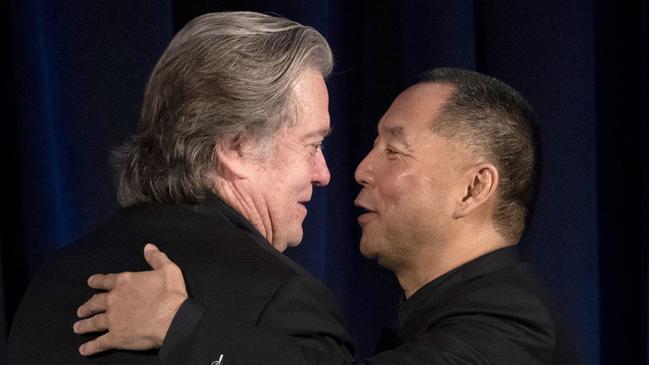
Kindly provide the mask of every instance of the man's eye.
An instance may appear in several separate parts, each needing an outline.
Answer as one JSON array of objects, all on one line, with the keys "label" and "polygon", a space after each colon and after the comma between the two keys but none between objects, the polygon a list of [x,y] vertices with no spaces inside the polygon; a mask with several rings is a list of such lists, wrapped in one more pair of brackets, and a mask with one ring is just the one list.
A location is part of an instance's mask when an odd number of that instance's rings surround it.
[{"label": "man's eye", "polygon": [[393,156],[397,154],[398,154],[398,152],[394,150],[389,147],[385,147],[385,153],[389,156]]},{"label": "man's eye", "polygon": [[311,151],[312,154],[315,154],[321,151],[322,151],[323,147],[323,142],[319,142],[311,145],[312,150]]}]

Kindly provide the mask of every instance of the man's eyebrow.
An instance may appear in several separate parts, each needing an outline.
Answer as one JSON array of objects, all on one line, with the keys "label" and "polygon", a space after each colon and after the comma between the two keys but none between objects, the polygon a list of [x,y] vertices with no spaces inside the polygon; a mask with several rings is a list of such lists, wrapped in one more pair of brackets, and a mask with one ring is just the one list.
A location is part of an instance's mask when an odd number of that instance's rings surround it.
[{"label": "man's eyebrow", "polygon": [[395,138],[407,148],[410,148],[410,144],[407,141],[405,135],[404,128],[400,126],[388,127],[382,126],[381,129],[383,133],[390,135]]},{"label": "man's eyebrow", "polygon": [[326,137],[332,133],[333,129],[333,127],[329,128],[328,128],[310,132],[302,136],[303,139],[309,139],[319,137],[324,139]]}]

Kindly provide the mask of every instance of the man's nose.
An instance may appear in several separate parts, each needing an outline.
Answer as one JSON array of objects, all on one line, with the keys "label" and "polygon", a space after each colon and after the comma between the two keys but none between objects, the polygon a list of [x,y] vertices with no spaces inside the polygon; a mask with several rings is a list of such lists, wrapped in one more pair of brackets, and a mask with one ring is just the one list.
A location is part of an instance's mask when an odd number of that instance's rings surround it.
[{"label": "man's nose", "polygon": [[313,184],[320,187],[323,187],[329,184],[331,178],[329,169],[328,168],[326,160],[321,151],[319,157],[315,163],[312,180]]},{"label": "man's nose", "polygon": [[374,180],[373,176],[374,176],[373,168],[371,160],[371,156],[373,151],[372,149],[364,158],[359,164],[356,169],[354,176],[357,183],[364,187],[372,184]]}]

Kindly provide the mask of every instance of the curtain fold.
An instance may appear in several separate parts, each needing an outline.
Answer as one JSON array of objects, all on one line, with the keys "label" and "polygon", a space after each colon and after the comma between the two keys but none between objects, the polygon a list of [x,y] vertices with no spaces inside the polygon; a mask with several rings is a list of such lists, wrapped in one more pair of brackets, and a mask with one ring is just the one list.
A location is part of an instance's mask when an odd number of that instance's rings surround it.
[{"label": "curtain fold", "polygon": [[596,83],[597,87],[597,177],[599,205],[598,213],[599,255],[601,326],[600,336],[602,363],[649,363],[647,351],[648,335],[647,301],[649,230],[649,116],[648,112],[649,98],[649,36],[648,31],[649,11],[647,2],[629,2],[614,5],[605,1],[596,2],[595,40]]}]

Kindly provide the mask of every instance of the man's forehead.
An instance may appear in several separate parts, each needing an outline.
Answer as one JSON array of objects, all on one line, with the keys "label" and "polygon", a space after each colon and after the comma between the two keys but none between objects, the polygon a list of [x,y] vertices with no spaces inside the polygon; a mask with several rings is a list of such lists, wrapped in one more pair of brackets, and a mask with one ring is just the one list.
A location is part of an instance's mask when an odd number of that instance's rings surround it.
[{"label": "man's forehead", "polygon": [[394,137],[398,139],[408,139],[412,133],[420,133],[434,121],[439,115],[448,98],[455,90],[453,85],[441,83],[424,83],[416,84],[405,90],[398,96],[379,122],[378,129],[379,133],[388,136]]},{"label": "man's forehead", "polygon": [[333,127],[329,127],[327,128],[323,128],[315,130],[308,131],[299,136],[303,139],[324,138],[331,134],[333,130]]},{"label": "man's forehead", "polygon": [[381,132],[388,135],[398,138],[403,138],[405,135],[405,130],[403,126],[401,125],[386,125],[384,124],[379,127]]},{"label": "man's forehead", "polygon": [[383,122],[379,124],[379,134],[388,137],[393,138],[405,145],[407,147],[409,147],[408,138],[406,132],[406,128],[404,127],[404,123],[397,123]]},{"label": "man's forehead", "polygon": [[379,123],[378,130],[380,135],[387,137],[392,137],[401,140],[406,140],[406,127],[404,127],[404,123],[387,122],[387,123],[383,121],[382,123]]}]

